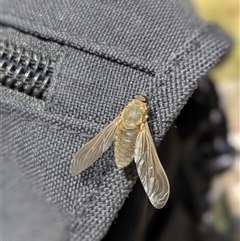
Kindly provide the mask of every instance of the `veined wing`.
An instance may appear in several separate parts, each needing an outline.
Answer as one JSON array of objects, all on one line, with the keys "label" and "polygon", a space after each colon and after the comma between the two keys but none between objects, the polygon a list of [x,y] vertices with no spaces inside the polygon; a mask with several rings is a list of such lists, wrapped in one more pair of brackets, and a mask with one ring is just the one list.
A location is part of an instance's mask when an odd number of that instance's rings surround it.
[{"label": "veined wing", "polygon": [[121,115],[119,115],[107,126],[101,131],[92,139],[88,142],[79,150],[77,152],[74,156],[71,164],[70,171],[72,176],[78,175],[81,172],[90,166],[108,149],[112,143],[114,139],[116,131],[118,125],[121,121]]},{"label": "veined wing", "polygon": [[167,177],[163,168],[161,164],[152,139],[147,122],[146,122],[142,131],[138,135],[136,142],[135,153],[135,160],[138,174],[146,193],[154,207],[158,209],[162,208],[166,203],[168,199],[170,191],[169,183]]}]

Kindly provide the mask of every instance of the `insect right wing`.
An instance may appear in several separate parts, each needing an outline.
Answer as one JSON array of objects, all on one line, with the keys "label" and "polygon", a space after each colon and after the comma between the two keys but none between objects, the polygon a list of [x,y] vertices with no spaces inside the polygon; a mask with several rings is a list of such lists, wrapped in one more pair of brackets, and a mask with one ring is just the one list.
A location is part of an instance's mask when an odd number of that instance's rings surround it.
[{"label": "insect right wing", "polygon": [[84,170],[90,166],[108,149],[112,143],[114,139],[117,127],[121,121],[121,115],[118,115],[112,122],[101,131],[92,139],[88,142],[79,150],[77,152],[74,156],[71,164],[70,171],[71,175],[73,176],[77,175]]},{"label": "insect right wing", "polygon": [[147,122],[146,122],[142,131],[138,134],[136,142],[135,155],[134,159],[136,163],[137,171],[145,191],[154,207],[158,209],[162,208],[166,203],[168,199],[170,190],[169,185],[168,179],[163,168],[161,164],[152,139]]}]

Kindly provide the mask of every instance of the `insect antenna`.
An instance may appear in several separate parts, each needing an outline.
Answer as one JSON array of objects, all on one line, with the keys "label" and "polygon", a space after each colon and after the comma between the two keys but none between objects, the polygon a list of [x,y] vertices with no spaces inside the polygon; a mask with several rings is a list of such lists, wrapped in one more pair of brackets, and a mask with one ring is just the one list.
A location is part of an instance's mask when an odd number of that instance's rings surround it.
[{"label": "insect antenna", "polygon": [[151,124],[156,121],[158,120],[156,118],[154,119],[146,121],[150,124]]}]

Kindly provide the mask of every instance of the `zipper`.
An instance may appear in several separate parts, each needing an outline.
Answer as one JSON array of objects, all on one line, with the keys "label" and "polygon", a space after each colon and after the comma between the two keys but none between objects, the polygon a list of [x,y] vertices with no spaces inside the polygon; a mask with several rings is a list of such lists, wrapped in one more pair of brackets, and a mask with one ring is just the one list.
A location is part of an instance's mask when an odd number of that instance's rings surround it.
[{"label": "zipper", "polygon": [[40,99],[45,100],[47,96],[48,91],[53,73],[55,62],[50,59],[50,57],[26,48],[21,45],[18,45],[7,40],[0,40],[0,83],[4,86],[24,93],[30,96]]}]

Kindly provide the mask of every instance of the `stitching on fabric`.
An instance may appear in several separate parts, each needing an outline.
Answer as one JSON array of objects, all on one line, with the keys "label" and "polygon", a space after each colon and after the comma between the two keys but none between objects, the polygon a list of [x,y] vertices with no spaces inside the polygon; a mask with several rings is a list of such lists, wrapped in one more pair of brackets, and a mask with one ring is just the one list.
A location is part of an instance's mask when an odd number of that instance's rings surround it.
[{"label": "stitching on fabric", "polygon": [[76,131],[72,131],[68,130],[63,127],[61,127],[54,125],[49,125],[39,121],[30,120],[26,117],[21,116],[23,115],[17,114],[18,115],[11,113],[10,114],[2,109],[2,113],[5,114],[6,114],[12,118],[14,120],[19,120],[19,119],[27,122],[31,126],[43,126],[55,131],[77,135],[81,135],[81,137],[87,137],[87,138],[91,136],[81,132]]},{"label": "stitching on fabric", "polygon": [[[83,137],[90,137],[90,135],[83,133],[79,131],[71,131],[69,130],[65,127],[60,127],[56,125],[52,124],[47,124],[43,122],[39,122],[34,120],[30,120],[26,117],[24,117],[20,114],[12,113],[10,113],[2,108],[1,109],[1,113],[6,114],[15,120],[18,120],[19,122],[19,119],[23,120],[27,122],[31,125],[43,126],[49,128],[49,129],[59,131],[65,133],[81,135]],[[98,129],[100,128],[95,128]]]},{"label": "stitching on fabric", "polygon": [[[69,33],[69,30],[67,30],[63,29],[63,30],[55,28],[49,28],[47,25],[43,24],[39,25],[39,21],[38,23],[35,19],[27,18],[21,16],[6,12],[1,12],[2,16],[7,15],[5,16],[10,16],[27,21],[27,20],[32,22],[37,23],[38,26],[41,26],[47,28],[47,29],[56,31],[60,33],[67,33],[74,36],[78,36],[79,38],[79,39],[90,42],[97,45],[102,46],[109,48],[116,49],[116,50],[122,52],[120,53],[124,53],[128,54],[129,52],[119,48],[115,46],[111,46],[107,43],[103,42],[97,42],[87,38],[83,38],[79,36],[79,34],[72,32]],[[144,61],[148,61],[148,60],[140,56],[136,55],[130,55],[128,56],[140,58]]]},{"label": "stitching on fabric", "polygon": [[[208,34],[210,29],[211,29],[216,33],[218,33],[220,29],[218,28],[212,28],[216,25],[214,24],[207,24],[209,25],[205,25],[205,27],[201,28],[199,32],[197,32],[193,35],[191,39],[187,40],[179,49],[179,50],[171,54],[166,64],[161,68],[156,73],[155,77],[159,77],[164,75],[168,75],[173,72],[176,72],[181,63],[185,61],[189,56],[189,55],[198,50],[202,51],[201,47],[204,43],[198,40],[198,36],[201,36],[202,39],[206,35],[206,39],[217,38],[217,36],[211,35],[207,36],[206,34]],[[226,36],[221,36],[222,39]]]},{"label": "stitching on fabric", "polygon": [[[119,63],[145,72],[152,75],[155,75],[155,71],[145,67],[138,64],[134,64],[137,66],[131,66],[132,63],[127,62],[129,61],[124,61],[115,57],[116,56],[108,56],[108,54],[97,50],[91,50],[91,46],[87,47],[83,45],[78,47],[73,41],[73,45],[69,40],[65,41],[61,39],[60,42],[67,42],[72,46],[76,48],[80,48],[83,51],[94,54],[107,59],[118,62]],[[75,36],[76,36],[81,40],[91,42],[91,44],[95,44],[99,47],[101,48],[101,46],[105,47],[107,51],[116,50],[118,53],[123,54],[127,54],[125,55],[131,58],[132,57],[137,58],[149,64],[153,63],[157,64],[161,64],[159,57],[152,60],[150,60],[146,59],[141,56],[129,54],[129,52],[121,49],[115,46],[111,46],[108,44],[104,42],[96,42],[90,39],[80,37],[79,34],[74,33],[70,33],[70,35]],[[37,24],[38,25],[36,26],[43,27],[49,30],[53,30],[60,34],[61,33],[69,33],[69,31],[65,30],[61,30],[53,28],[49,28],[49,27],[43,24],[39,25],[39,23],[33,19],[27,18],[10,13],[4,12],[2,12],[3,17],[4,15],[11,16],[18,19],[22,19],[24,21],[31,21]],[[188,42],[194,39],[199,35],[203,33],[208,32],[206,31],[214,25],[210,23],[204,24],[201,29],[200,29],[188,40],[183,44],[183,46]],[[23,25],[23,27],[18,25],[21,29],[25,29]],[[40,33],[36,33],[37,35],[42,36],[42,34]],[[53,38],[56,41],[60,41],[58,40],[57,40]]]},{"label": "stitching on fabric", "polygon": [[[33,114],[34,116],[38,116],[34,118],[39,120],[39,116],[42,117],[41,122],[39,123],[49,122],[53,122],[65,124],[72,124],[76,126],[75,128],[84,129],[88,130],[87,129],[87,127],[84,127],[85,122],[89,124],[85,126],[91,126],[91,129],[95,129],[96,131],[100,131],[100,130],[107,125],[104,125],[100,124],[88,121],[89,120],[82,120],[76,119],[72,117],[65,116],[58,114],[54,114],[54,115],[50,112],[45,110],[41,110],[30,107],[26,104],[17,102],[17,106],[14,102],[5,101],[1,96],[0,101],[0,108],[2,112],[0,113],[5,113],[9,114],[9,113],[13,116],[18,116],[24,119],[28,120],[28,116],[22,116],[24,115]],[[60,130],[69,130],[69,133],[76,133],[78,134],[82,132],[77,131],[73,131],[72,132],[71,127],[67,127],[63,126]],[[57,129],[60,127],[51,123],[48,125],[50,129],[50,127],[53,126]],[[22,113],[18,113],[14,110],[20,110],[21,112]],[[5,108],[7,107],[8,109]],[[32,121],[34,120],[29,120]]]},{"label": "stitching on fabric", "polygon": [[[209,29],[205,28],[204,30],[197,35],[193,38],[186,42],[179,51],[172,54],[169,59],[168,65],[165,65],[165,68],[159,69],[155,76],[154,81],[153,95],[156,101],[156,102],[160,103],[157,108],[164,108],[165,111],[155,112],[156,118],[160,121],[153,126],[153,132],[155,137],[159,140],[169,128],[174,119],[177,117],[180,111],[193,91],[197,88],[197,80],[207,72],[219,59],[219,55],[221,55],[231,46],[231,42],[229,38],[218,28],[213,28],[214,34],[209,34]],[[199,55],[202,56],[198,66],[195,65],[195,69],[191,69],[191,71],[183,72],[181,71],[184,64],[191,64],[188,59],[193,59],[194,57]],[[167,88],[173,88],[173,84],[175,89],[179,87],[178,92],[181,91],[181,93],[175,94],[171,93],[171,97],[166,101]],[[205,61],[205,66],[202,66],[203,62],[203,57],[206,58],[212,48],[215,48],[214,58]],[[165,99],[162,104],[157,98],[156,88],[161,90],[159,91],[165,93]],[[166,102],[174,101],[178,101],[175,104],[175,108],[170,109],[166,108]],[[175,84],[171,83],[174,81],[174,76],[177,77],[177,75],[181,75],[179,79],[175,79]],[[207,47],[203,45],[210,44],[208,43],[215,44]],[[204,41],[198,41],[198,35],[201,40],[204,39]],[[160,128],[160,135],[155,133],[159,133],[159,129],[156,128]],[[163,123],[164,123],[163,118],[166,120],[164,126]],[[176,100],[176,97],[181,98],[181,99]],[[218,49],[218,52],[215,50]]]},{"label": "stitching on fabric", "polygon": [[62,74],[61,73],[61,67],[63,63],[64,65],[64,56],[66,56],[67,52],[67,48],[64,46],[65,47],[61,48],[61,53],[59,58],[55,65],[55,70],[52,77],[51,84],[49,87],[48,94],[45,101],[45,109],[48,109],[50,112],[53,106],[56,94],[57,93],[58,93],[57,89],[59,88],[58,81],[58,75]]},{"label": "stitching on fabric", "polygon": [[[129,56],[129,52],[121,49],[114,46],[110,46],[106,43],[102,43],[96,42],[90,39],[80,37],[77,33],[72,33],[69,35],[78,37],[81,40],[90,42],[90,46],[87,47],[83,44],[79,46],[76,46],[76,43],[72,42],[69,40],[50,38],[48,39],[51,39],[62,44],[67,44],[75,48],[77,48],[88,53],[93,54],[95,55],[106,59],[132,68],[146,73],[151,75],[155,75],[155,71],[151,69],[140,64],[136,63],[136,59],[132,61],[127,61],[121,58],[121,56],[117,57],[108,53],[104,52],[106,51],[109,52],[113,50],[114,51],[120,54],[124,54],[128,57],[137,58],[137,59],[147,63],[151,64],[152,61],[146,59],[141,56],[131,54]],[[50,28],[44,24],[40,25],[33,19],[28,18],[24,18],[20,16],[9,14],[2,12],[3,17],[5,15],[14,17],[26,21],[28,20],[33,22],[37,24],[37,26],[46,28],[46,29],[55,31],[57,34],[62,33],[68,33],[70,32],[66,30],[62,31],[58,29],[52,28]],[[99,48],[103,47],[106,49],[101,50],[91,49],[91,44],[96,44]],[[24,30],[22,31],[26,31],[26,28],[18,25],[18,28]],[[44,37],[45,36],[40,33],[34,33],[38,36],[42,36]],[[16,26],[12,25],[12,27],[16,28]],[[35,31],[30,31],[31,34]]]}]

